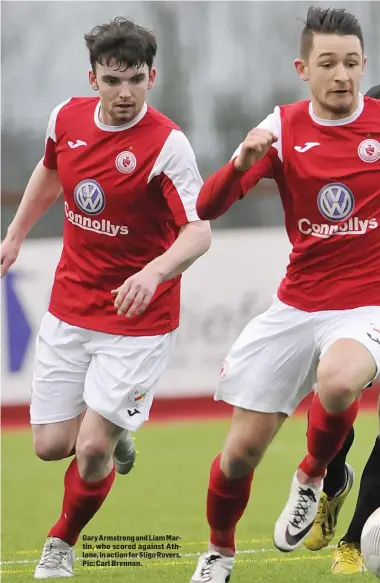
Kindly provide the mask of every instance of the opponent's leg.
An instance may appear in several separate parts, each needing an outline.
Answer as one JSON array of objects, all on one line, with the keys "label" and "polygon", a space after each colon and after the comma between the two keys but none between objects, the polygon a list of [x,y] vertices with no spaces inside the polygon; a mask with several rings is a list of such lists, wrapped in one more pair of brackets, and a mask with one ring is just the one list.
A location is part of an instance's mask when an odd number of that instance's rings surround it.
[{"label": "opponent's leg", "polygon": [[348,453],[351,448],[354,441],[354,428],[352,427],[346,438],[342,447],[336,456],[328,465],[317,513],[315,520],[309,534],[304,542],[304,546],[310,550],[316,551],[326,547],[335,536],[335,531],[339,514],[344,503],[352,488],[354,480],[354,470],[346,461]]},{"label": "opponent's leg", "polygon": [[327,471],[324,480],[324,492],[329,499],[332,499],[345,489],[348,481],[347,478],[347,464],[346,462],[347,456],[354,442],[355,434],[354,427],[352,427],[347,435],[342,447],[327,467]]},{"label": "opponent's leg", "polygon": [[338,574],[349,574],[364,571],[362,555],[360,553],[360,544],[361,534],[365,523],[369,517],[380,505],[380,438],[377,437],[372,451],[364,469],[361,479],[356,508],[350,524],[346,533],[342,538],[334,554],[332,568],[332,572]]}]

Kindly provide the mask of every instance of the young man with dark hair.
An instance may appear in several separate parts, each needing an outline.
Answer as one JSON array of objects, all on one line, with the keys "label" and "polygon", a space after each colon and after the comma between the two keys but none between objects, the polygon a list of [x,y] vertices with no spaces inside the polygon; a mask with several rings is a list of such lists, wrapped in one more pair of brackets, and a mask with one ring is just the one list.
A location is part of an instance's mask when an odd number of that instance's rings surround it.
[{"label": "young man with dark hair", "polygon": [[315,34],[335,34],[341,36],[356,36],[360,43],[362,53],[364,54],[364,39],[362,30],[359,21],[354,15],[347,11],[343,10],[327,10],[324,8],[313,7],[308,10],[307,16],[301,36],[300,51],[302,60],[308,60],[314,46]]},{"label": "young man with dark hair", "polygon": [[[362,530],[366,521],[376,508],[380,507],[380,477],[379,473],[380,461],[380,444],[379,437],[377,437],[372,451],[363,471],[355,511],[346,533],[339,542],[334,554],[331,570],[336,574],[350,574],[362,572],[364,568],[363,558],[360,552],[360,542]],[[352,487],[354,477],[353,468],[345,461],[354,441],[354,428],[352,427],[341,449],[328,465],[317,515],[309,534],[303,544],[310,550],[316,551],[326,547],[334,537],[338,519],[341,509]],[[380,85],[370,87],[365,96],[380,100]]]},{"label": "young man with dark hair", "polygon": [[287,272],[268,311],[252,320],[245,328],[227,356],[220,377],[216,397],[234,406],[232,424],[223,451],[212,463],[207,498],[207,518],[211,532],[208,552],[201,556],[190,583],[227,583],[234,563],[236,526],[249,501],[253,472],[284,421],[317,382],[317,393],[310,408],[306,456],[294,474],[289,499],[275,526],[274,543],[281,551],[291,551],[301,545],[311,528],[317,512],[327,466],[341,448],[356,418],[360,393],[378,374],[380,367],[380,272],[372,267],[380,262],[380,102],[361,95],[359,88],[366,60],[363,53],[363,36],[357,18],[342,9],[309,8],[301,43],[301,58],[294,62],[301,79],[309,84],[312,99],[276,108],[258,127],[250,131],[229,162],[205,181],[197,202],[198,215],[205,219],[217,218],[265,177],[276,180],[284,207],[286,228],[293,247]]},{"label": "young man with dark hair", "polygon": [[2,276],[16,260],[22,242],[30,229],[63,191],[65,216],[62,254],[56,272],[49,308],[38,334],[31,406],[31,421],[36,454],[45,461],[62,459],[75,454],[65,474],[62,514],[50,531],[34,576],[38,579],[73,576],[74,563],[73,548],[82,530],[100,508],[112,487],[116,470],[126,474],[133,464],[134,452],[128,432],[137,430],[148,418],[155,386],[167,365],[175,342],[179,320],[181,274],[210,247],[210,225],[198,219],[196,201],[202,182],[193,151],[186,137],[172,121],[146,104],[147,91],[152,88],[157,73],[153,65],[157,47],[153,33],[124,18],[116,18],[112,23],[97,27],[85,37],[92,66],[89,76],[91,87],[100,97],[71,98],[56,107],[50,117],[44,155],[31,176],[22,201],[1,248]]}]

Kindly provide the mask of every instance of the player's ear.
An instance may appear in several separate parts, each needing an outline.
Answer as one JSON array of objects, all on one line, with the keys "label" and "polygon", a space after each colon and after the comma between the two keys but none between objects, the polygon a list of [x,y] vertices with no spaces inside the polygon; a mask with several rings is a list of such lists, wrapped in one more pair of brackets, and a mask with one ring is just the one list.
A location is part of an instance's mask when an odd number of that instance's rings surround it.
[{"label": "player's ear", "polygon": [[305,59],[298,58],[294,60],[294,65],[299,76],[302,81],[308,81],[308,69],[307,65],[304,60]]},{"label": "player's ear", "polygon": [[97,82],[95,73],[92,68],[89,71],[89,82],[91,86],[94,91],[98,91],[99,88]]},{"label": "player's ear", "polygon": [[148,85],[147,89],[150,90],[153,86],[156,76],[156,74],[157,72],[155,67],[152,67],[149,72],[149,78]]}]

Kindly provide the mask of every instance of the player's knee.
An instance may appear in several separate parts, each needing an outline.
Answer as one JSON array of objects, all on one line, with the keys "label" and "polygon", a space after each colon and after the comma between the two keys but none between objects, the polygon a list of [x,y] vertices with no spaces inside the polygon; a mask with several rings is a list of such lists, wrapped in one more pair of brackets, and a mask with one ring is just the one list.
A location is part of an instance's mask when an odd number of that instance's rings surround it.
[{"label": "player's knee", "polygon": [[34,440],[34,449],[36,454],[41,460],[46,461],[56,461],[64,459],[68,457],[73,453],[73,449],[71,444],[56,442],[56,443],[49,440],[44,439],[39,436],[35,436],[33,442]]},{"label": "player's knee", "polygon": [[79,461],[84,462],[86,465],[91,464],[106,463],[109,459],[111,455],[111,450],[110,445],[106,439],[98,436],[94,436],[92,437],[87,437],[83,439],[78,439],[76,447],[76,455]]},{"label": "player's knee", "polygon": [[223,473],[227,478],[232,479],[238,479],[248,474],[252,470],[247,459],[241,456],[231,455],[226,455],[224,458],[222,455],[221,465],[221,469]]},{"label": "player's knee", "polygon": [[326,365],[321,364],[318,371],[318,392],[322,400],[325,399],[332,399],[336,401],[354,398],[357,396],[360,387],[355,386],[355,380],[348,367],[347,368],[332,366],[328,364]]},{"label": "player's knee", "polygon": [[246,475],[257,467],[264,453],[264,449],[257,444],[251,443],[249,444],[236,444],[228,447],[222,454],[221,469],[226,476],[231,479],[237,479]]}]

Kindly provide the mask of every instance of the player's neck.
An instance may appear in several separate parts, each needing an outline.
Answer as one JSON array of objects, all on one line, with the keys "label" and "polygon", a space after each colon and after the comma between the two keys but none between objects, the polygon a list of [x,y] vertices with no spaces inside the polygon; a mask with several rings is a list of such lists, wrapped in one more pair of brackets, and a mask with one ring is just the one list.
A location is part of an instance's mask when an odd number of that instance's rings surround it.
[{"label": "player's neck", "polygon": [[352,106],[348,112],[340,113],[334,112],[326,108],[319,102],[313,97],[311,97],[312,109],[314,115],[318,118],[325,120],[340,120],[348,118],[356,112],[359,106],[360,100],[359,95],[357,95],[353,102]]}]

